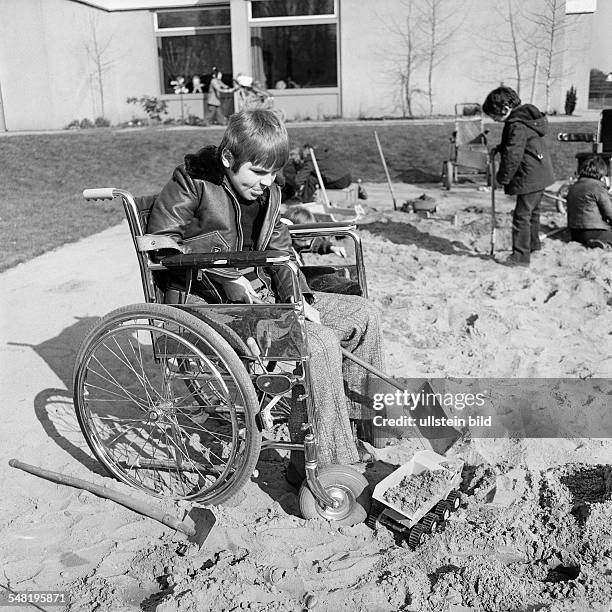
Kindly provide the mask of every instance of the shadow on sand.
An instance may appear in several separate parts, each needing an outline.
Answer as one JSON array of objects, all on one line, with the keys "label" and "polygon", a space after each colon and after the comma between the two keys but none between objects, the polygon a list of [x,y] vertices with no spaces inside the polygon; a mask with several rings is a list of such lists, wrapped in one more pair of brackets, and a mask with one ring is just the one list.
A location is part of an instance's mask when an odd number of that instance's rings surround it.
[{"label": "shadow on sand", "polygon": [[457,255],[471,257],[481,259],[490,259],[487,255],[475,252],[460,241],[452,241],[445,238],[421,231],[415,226],[409,223],[390,222],[386,223],[375,222],[361,226],[362,228],[371,233],[382,237],[396,244],[405,245],[414,245],[427,250],[445,255]]},{"label": "shadow on sand", "polygon": [[98,318],[92,317],[77,318],[76,323],[65,329],[58,335],[38,345],[26,345],[15,342],[10,344],[30,347],[49,367],[62,382],[65,388],[49,388],[41,390],[34,399],[34,411],[45,433],[61,448],[94,473],[104,476],[108,475],[99,463],[91,456],[77,419],[72,398],[72,377],[79,347],[84,337]]}]

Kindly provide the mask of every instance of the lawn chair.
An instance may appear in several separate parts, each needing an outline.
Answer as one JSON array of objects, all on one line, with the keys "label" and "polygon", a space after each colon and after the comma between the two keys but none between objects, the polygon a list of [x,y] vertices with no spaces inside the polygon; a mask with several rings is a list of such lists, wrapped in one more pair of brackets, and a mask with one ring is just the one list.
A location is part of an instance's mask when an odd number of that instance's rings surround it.
[{"label": "lawn chair", "polygon": [[450,190],[453,183],[457,183],[460,177],[466,177],[473,181],[474,176],[482,175],[486,176],[487,185],[490,185],[489,166],[489,154],[486,135],[489,130],[484,130],[482,110],[478,103],[461,103],[455,105],[455,129],[450,139],[450,150],[449,159],[443,163],[442,174],[442,180],[446,188]]}]

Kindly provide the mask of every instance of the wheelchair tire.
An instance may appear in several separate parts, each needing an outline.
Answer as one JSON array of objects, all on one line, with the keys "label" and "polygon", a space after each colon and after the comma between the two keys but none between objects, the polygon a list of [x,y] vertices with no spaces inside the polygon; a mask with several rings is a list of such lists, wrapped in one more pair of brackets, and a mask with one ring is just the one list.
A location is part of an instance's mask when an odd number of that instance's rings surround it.
[{"label": "wheelchair tire", "polygon": [[[208,325],[193,315],[175,307],[158,304],[135,304],[120,308],[104,316],[88,333],[78,353],[74,373],[74,404],[81,429],[95,457],[119,480],[156,497],[196,501],[205,504],[219,504],[233,496],[250,477],[256,465],[261,447],[261,435],[256,427],[255,416],[258,409],[257,395],[245,366],[230,345]],[[188,390],[186,380],[190,377],[197,382],[198,397]],[[202,405],[203,397],[208,403],[205,410]]]},{"label": "wheelchair tire", "polygon": [[319,469],[319,481],[328,494],[341,501],[339,508],[326,508],[321,505],[310,490],[306,479],[299,490],[299,503],[302,516],[307,519],[322,518],[344,525],[354,525],[365,521],[369,513],[371,502],[371,493],[368,481],[363,475],[350,466],[336,465],[329,465]]}]

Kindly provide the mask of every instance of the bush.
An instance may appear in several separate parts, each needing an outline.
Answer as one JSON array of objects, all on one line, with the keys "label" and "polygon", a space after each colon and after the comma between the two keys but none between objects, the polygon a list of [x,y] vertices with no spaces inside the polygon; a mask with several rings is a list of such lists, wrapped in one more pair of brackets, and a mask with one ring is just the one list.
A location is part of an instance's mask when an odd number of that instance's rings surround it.
[{"label": "bush", "polygon": [[80,125],[80,124],[79,120],[76,119],[72,121],[64,128],[69,130],[72,129],[79,129]]},{"label": "bush", "polygon": [[87,118],[85,118],[80,121],[79,126],[82,129],[94,128],[94,124]]},{"label": "bush", "polygon": [[200,126],[207,125],[207,122],[203,119],[197,115],[189,114],[185,120],[185,125]]},{"label": "bush", "polygon": [[126,102],[130,104],[139,104],[143,109],[151,121],[161,121],[161,114],[167,114],[167,104],[165,101],[161,100],[154,96],[143,95],[139,98],[133,97],[127,97]]},{"label": "bush", "polygon": [[575,87],[572,85],[569,90],[566,91],[565,105],[564,107],[566,115],[572,115],[576,107],[577,99],[577,93]]},{"label": "bush", "polygon": [[97,128],[109,127],[110,125],[110,121],[104,117],[100,116],[95,119],[94,123]]}]

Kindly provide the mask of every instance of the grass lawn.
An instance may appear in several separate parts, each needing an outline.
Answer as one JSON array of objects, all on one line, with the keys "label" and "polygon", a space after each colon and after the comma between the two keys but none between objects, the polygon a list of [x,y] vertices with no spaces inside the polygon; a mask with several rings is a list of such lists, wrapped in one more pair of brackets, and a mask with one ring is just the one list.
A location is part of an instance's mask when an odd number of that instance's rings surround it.
[{"label": "grass lawn", "polygon": [[[205,145],[219,143],[222,129],[169,130],[161,128],[137,130],[96,129],[81,132],[34,135],[11,135],[0,138],[0,236],[2,247],[1,271],[61,245],[98,232],[123,220],[123,212],[117,202],[86,203],[80,194],[84,188],[113,186],[126,189],[137,195],[155,193],[163,186],[185,154]],[[448,155],[449,137],[453,128],[452,122],[441,122],[433,125],[413,124],[372,124],[288,127],[292,143],[328,144],[344,153],[354,177],[369,181],[384,181],[385,177],[373,135],[376,128],[382,144],[393,181],[417,182],[435,182],[439,180],[442,164]],[[557,132],[595,131],[595,123],[552,123],[549,138],[557,179],[572,175],[575,170],[575,152],[589,149],[587,143],[560,143],[555,140]],[[502,126],[491,125],[489,136],[490,144],[498,143]]]}]

